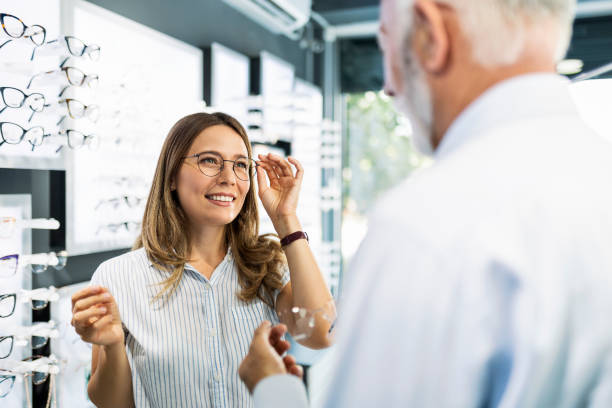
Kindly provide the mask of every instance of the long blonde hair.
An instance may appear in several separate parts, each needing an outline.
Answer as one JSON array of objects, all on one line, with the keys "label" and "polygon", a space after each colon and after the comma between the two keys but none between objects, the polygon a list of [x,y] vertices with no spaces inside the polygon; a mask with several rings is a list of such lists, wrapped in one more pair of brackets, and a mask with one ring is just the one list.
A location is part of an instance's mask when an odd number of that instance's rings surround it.
[{"label": "long blonde hair", "polygon": [[[159,285],[163,287],[153,300],[172,295],[183,276],[185,263],[189,262],[191,243],[189,219],[180,205],[176,191],[171,191],[170,186],[175,179],[182,163],[196,137],[207,128],[217,125],[227,126],[235,131],[243,140],[248,152],[248,157],[252,159],[252,149],[245,131],[238,121],[229,115],[217,112],[212,114],[204,113],[196,113],[180,119],[171,129],[162,147],[143,217],[141,233],[134,244],[133,249],[144,247],[149,259],[156,268],[169,273],[168,277]],[[279,242],[274,234],[259,235],[259,220],[256,195],[251,181],[242,209],[236,218],[225,228],[225,243],[230,248],[238,270],[238,278],[241,288],[237,295],[241,300],[248,302],[258,297],[272,307],[274,291],[282,288],[281,270],[286,261]]]}]

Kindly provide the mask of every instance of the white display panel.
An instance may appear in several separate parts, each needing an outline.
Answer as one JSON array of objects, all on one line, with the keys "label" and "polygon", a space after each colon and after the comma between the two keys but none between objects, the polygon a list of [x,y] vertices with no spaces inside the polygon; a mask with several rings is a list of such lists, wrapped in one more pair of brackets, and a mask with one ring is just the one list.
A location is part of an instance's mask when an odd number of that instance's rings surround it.
[{"label": "white display panel", "polygon": [[104,9],[83,1],[76,1],[72,10],[73,32],[76,37],[90,39],[101,47],[101,55],[96,67],[101,80],[99,88],[89,101],[101,106],[101,116],[98,124],[86,131],[100,135],[100,148],[96,151],[81,149],[67,152],[67,174],[66,187],[67,199],[67,250],[73,255],[128,247],[132,245],[137,234],[150,184],[163,142],[172,125],[183,116],[203,109],[202,84],[203,55],[201,50]]},{"label": "white display panel", "polygon": [[70,323],[72,318],[71,296],[78,291],[88,286],[89,282],[62,287],[59,291],[60,300],[51,306],[51,319],[56,322],[59,332],[59,337],[51,340],[51,348],[59,360],[63,362],[61,373],[57,377],[56,384],[57,408],[95,408],[94,404],[89,400],[87,393],[87,386],[91,371],[91,345],[82,341]]},{"label": "white display panel", "polygon": [[[46,134],[57,132],[58,108],[58,96],[61,81],[42,83],[33,83],[31,89],[26,88],[33,75],[59,68],[59,56],[37,56],[31,61],[32,52],[36,46],[27,38],[14,39],[0,49],[0,87],[9,87],[18,89],[27,95],[38,93],[44,95],[46,104],[51,105],[33,116],[31,121],[28,121],[32,110],[25,104],[20,108],[7,108],[0,115],[0,122],[11,122],[27,130],[40,125]],[[39,25],[45,28],[46,40],[57,38],[60,33],[60,0],[30,0],[26,1],[0,1],[0,13],[5,13],[17,17],[27,26]],[[62,153],[56,153],[57,146],[44,144],[32,150],[32,146],[25,140],[18,144],[3,143],[0,147],[0,167],[11,168],[64,169]],[[0,44],[11,39],[1,27],[0,29]],[[0,110],[6,106],[0,97]]]},{"label": "white display panel", "polygon": [[291,64],[265,51],[260,56],[261,93],[263,106],[263,133],[265,136],[265,141],[274,143],[278,140],[292,141],[293,136],[293,123],[294,119],[293,110],[293,92],[295,76],[295,69]]},{"label": "white display panel", "polygon": [[244,55],[230,49],[217,43],[213,43],[211,47],[211,104],[215,109],[229,114],[233,116],[245,127],[247,118],[247,101],[249,94],[249,58]]},{"label": "white display panel", "polygon": [[597,132],[612,142],[612,96],[612,79],[594,79],[575,83],[571,85],[571,91],[578,109],[584,120]]},{"label": "white display panel", "polygon": [[[0,217],[13,217],[18,221],[31,218],[31,195],[0,195]],[[9,236],[0,238],[0,257],[15,254],[23,255],[31,253],[31,229],[17,229]],[[16,326],[29,326],[31,322],[31,311],[30,304],[17,302],[14,313],[10,317],[0,318],[0,336],[12,334]],[[31,275],[29,266],[18,268],[16,274],[9,278],[0,278],[0,295],[19,293],[19,289],[31,289]],[[16,380],[10,393],[0,400],[2,407],[25,407],[24,383]],[[21,360],[30,356],[32,351],[27,347],[14,346],[12,352],[7,358],[11,360]]]}]

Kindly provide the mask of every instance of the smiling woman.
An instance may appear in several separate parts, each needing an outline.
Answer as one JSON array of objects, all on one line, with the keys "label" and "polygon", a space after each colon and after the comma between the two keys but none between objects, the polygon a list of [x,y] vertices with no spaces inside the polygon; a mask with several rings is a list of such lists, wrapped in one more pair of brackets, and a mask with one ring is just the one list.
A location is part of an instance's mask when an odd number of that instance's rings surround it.
[{"label": "smiling woman", "polygon": [[[296,308],[314,310],[330,303],[331,295],[305,239],[278,241],[279,237],[304,236],[296,212],[303,171],[301,164],[293,158],[284,159],[274,155],[261,156],[255,163],[246,133],[235,119],[223,113],[197,113],[179,120],[171,130],[162,148],[144,214],[141,233],[132,252],[102,263],[91,280],[94,285],[73,295],[73,325],[84,340],[92,344],[92,375],[88,388],[91,400],[99,407],[134,406],[138,407],[161,406],[253,406],[251,395],[238,377],[238,366],[246,354],[255,329],[265,320],[286,323],[290,332],[298,326],[294,316],[286,311]],[[318,325],[299,342],[313,348],[328,347],[331,342],[329,334],[332,320],[319,319]],[[259,235],[258,195],[278,234]]]}]

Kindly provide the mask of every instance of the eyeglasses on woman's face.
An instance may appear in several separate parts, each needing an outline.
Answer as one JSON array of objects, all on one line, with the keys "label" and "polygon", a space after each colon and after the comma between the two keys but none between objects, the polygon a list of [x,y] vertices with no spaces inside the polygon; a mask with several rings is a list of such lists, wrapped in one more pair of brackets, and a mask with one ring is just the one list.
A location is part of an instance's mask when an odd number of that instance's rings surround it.
[{"label": "eyeglasses on woman's face", "polygon": [[226,162],[232,163],[232,169],[237,178],[243,181],[249,181],[254,175],[256,170],[257,164],[254,160],[246,157],[237,158],[236,160],[231,160],[225,159],[219,154],[215,152],[203,152],[184,157],[184,159],[195,159],[199,170],[205,175],[211,177],[215,177],[223,171]]}]

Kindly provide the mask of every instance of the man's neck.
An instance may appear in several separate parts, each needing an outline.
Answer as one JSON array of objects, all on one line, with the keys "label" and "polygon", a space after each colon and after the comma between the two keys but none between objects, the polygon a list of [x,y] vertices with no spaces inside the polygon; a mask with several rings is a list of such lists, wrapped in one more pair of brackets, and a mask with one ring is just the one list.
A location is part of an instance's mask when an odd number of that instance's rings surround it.
[{"label": "man's neck", "polygon": [[464,70],[466,74],[453,80],[452,88],[447,84],[440,84],[439,88],[440,92],[434,92],[438,96],[433,99],[434,109],[433,139],[435,148],[441,143],[444,136],[452,124],[467,107],[489,89],[499,83],[517,76],[536,73],[555,73],[555,68],[549,63],[534,63],[528,64],[517,64],[492,68],[477,66],[470,70]]}]

